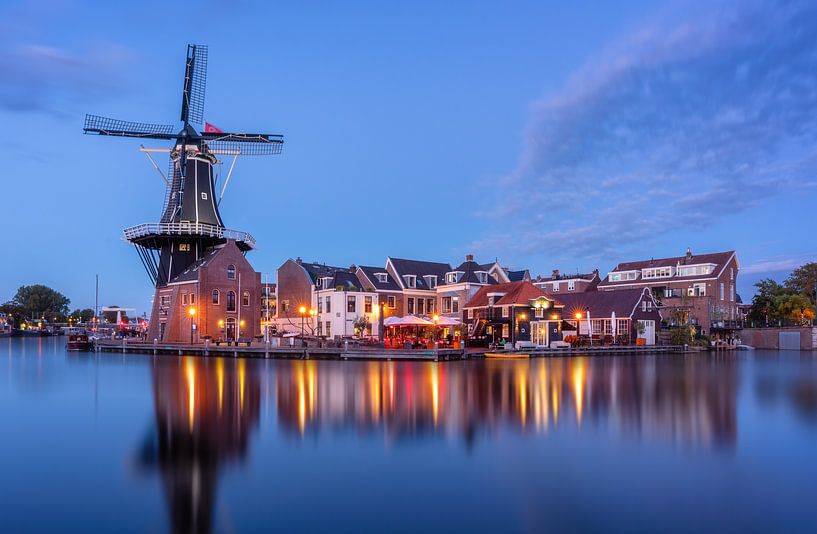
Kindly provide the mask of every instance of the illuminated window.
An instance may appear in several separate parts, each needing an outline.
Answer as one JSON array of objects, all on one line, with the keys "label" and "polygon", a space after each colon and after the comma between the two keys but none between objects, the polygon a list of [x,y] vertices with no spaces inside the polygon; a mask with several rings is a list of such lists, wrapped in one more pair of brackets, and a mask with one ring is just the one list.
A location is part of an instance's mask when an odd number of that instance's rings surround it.
[{"label": "illuminated window", "polygon": [[347,312],[352,313],[356,312],[356,298],[354,295],[350,295],[348,296],[347,297]]},{"label": "illuminated window", "polygon": [[373,298],[370,296],[366,296],[364,299],[364,313],[372,313],[373,303]]},{"label": "illuminated window", "polygon": [[250,294],[248,291],[244,291],[242,297],[242,305],[245,306],[249,306],[250,304]]},{"label": "illuminated window", "polygon": [[181,251],[190,251],[190,244],[188,243],[181,243],[180,245],[179,243],[178,250]]}]

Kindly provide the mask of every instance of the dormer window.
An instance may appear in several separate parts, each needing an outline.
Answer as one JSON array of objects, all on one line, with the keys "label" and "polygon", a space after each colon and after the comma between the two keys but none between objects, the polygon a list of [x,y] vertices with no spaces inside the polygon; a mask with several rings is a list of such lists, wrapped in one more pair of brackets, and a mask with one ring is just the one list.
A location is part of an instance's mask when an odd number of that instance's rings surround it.
[{"label": "dormer window", "polygon": [[379,283],[387,283],[388,279],[388,274],[386,273],[375,273],[375,277],[376,277]]},{"label": "dormer window", "polygon": [[403,279],[406,286],[406,287],[411,288],[416,288],[416,276],[414,275],[403,275]]},{"label": "dormer window", "polygon": [[437,276],[435,275],[426,275],[424,277],[426,284],[427,285],[429,289],[433,289],[436,287],[437,283]]},{"label": "dormer window", "polygon": [[320,277],[317,281],[316,286],[320,289],[327,289],[331,288],[332,281],[332,277]]},{"label": "dormer window", "polygon": [[457,273],[455,272],[450,272],[445,275],[446,284],[453,284],[457,282]]},{"label": "dormer window", "polygon": [[482,284],[487,284],[488,282],[488,273],[484,271],[476,271],[475,274],[479,283]]}]

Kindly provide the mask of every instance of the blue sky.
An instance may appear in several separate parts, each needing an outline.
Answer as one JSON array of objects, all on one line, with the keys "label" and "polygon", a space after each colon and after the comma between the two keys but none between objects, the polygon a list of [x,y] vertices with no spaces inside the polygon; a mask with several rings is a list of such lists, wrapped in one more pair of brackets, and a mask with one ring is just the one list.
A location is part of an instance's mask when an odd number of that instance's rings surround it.
[{"label": "blue sky", "polygon": [[750,297],[752,283],[762,276],[784,277],[796,265],[817,259],[812,217],[817,199],[817,53],[817,8],[808,2],[599,2],[567,5],[563,2],[199,2],[188,15],[163,3],[96,3],[64,1],[4,3],[0,10],[0,140],[4,176],[0,188],[5,257],[0,262],[0,301],[9,299],[20,284],[45,283],[65,292],[79,308],[93,304],[94,274],[100,273],[102,303],[147,309],[153,291],[133,249],[120,239],[122,227],[158,219],[165,187],[134,141],[81,135],[84,113],[164,123],[178,117],[183,59],[187,42],[209,44],[210,60],[205,118],[223,129],[283,133],[287,140],[282,156],[239,159],[221,210],[228,227],[251,232],[260,244],[250,257],[257,270],[271,274],[288,256],[339,264],[382,264],[387,255],[458,262],[467,252],[539,273],[612,268],[617,262],[697,251],[738,250],[742,268],[738,291]]}]

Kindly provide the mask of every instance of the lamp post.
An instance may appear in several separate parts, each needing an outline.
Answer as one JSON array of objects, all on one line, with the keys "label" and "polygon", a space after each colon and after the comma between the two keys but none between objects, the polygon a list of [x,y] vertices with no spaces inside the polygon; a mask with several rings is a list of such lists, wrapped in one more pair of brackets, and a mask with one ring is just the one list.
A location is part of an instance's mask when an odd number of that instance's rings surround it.
[{"label": "lamp post", "polygon": [[190,323],[191,327],[190,332],[190,341],[191,345],[193,344],[194,332],[194,325],[193,321],[195,314],[196,316],[196,311],[195,307],[192,306],[188,308],[188,314],[190,318]]},{"label": "lamp post", "polygon": [[304,337],[305,333],[305,325],[304,327],[305,316],[307,311],[306,307],[302,305],[303,306],[300,306],[298,311],[301,316],[301,322],[302,338]]},{"label": "lamp post", "polygon": [[434,338],[435,344],[438,340],[438,324],[439,316],[438,314],[434,314],[432,318],[434,323]]}]

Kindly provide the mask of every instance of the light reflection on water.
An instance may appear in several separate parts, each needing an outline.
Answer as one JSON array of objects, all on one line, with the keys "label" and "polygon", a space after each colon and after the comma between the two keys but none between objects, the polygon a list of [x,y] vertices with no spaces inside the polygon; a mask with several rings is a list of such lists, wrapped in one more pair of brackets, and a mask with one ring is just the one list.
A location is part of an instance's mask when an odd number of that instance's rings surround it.
[{"label": "light reflection on water", "polygon": [[[817,490],[815,464],[807,464],[817,439],[817,361],[811,353],[741,353],[729,355],[583,357],[504,361],[428,362],[348,362],[301,360],[258,360],[105,354],[66,354],[62,340],[0,340],[1,425],[15,430],[13,439],[0,446],[0,458],[21,457],[32,463],[20,472],[29,480],[22,490],[0,481],[0,526],[1,530],[43,530],[65,526],[110,529],[124,521],[136,529],[202,532],[278,526],[299,529],[350,527],[367,530],[427,528],[493,530],[641,528],[671,519],[676,529],[777,526],[800,528],[817,524],[815,517],[800,501]],[[94,500],[117,512],[109,517],[83,501],[62,514],[69,522],[25,513],[29,495],[76,482],[78,476],[94,478],[102,491]],[[75,428],[70,441],[47,450],[57,466],[77,463],[76,474],[37,468],[37,445],[59,425]],[[774,493],[761,497],[740,484],[756,473],[765,473],[765,481],[778,477]],[[373,476],[379,490],[366,498],[379,513],[356,515],[354,495],[367,491]],[[145,481],[158,477],[162,506],[157,510]],[[323,512],[291,521],[286,514],[307,511],[312,504]],[[438,497],[418,509],[408,503],[417,495]],[[644,507],[628,510],[621,502],[636,495]],[[108,487],[128,494],[128,500],[105,498]],[[723,506],[689,504],[694,495]],[[642,487],[661,487],[656,497],[642,495]],[[77,455],[76,449],[99,450],[100,457]],[[578,512],[580,505],[599,510],[599,517]],[[725,485],[732,489],[724,502],[715,500]],[[413,519],[389,523],[410,508]],[[738,506],[748,508],[741,517],[727,511]],[[43,419],[59,411],[60,423]],[[167,521],[145,519],[162,513]],[[124,474],[110,467],[125,464]],[[677,504],[664,510],[664,499]],[[446,519],[428,523],[444,512]]]}]

